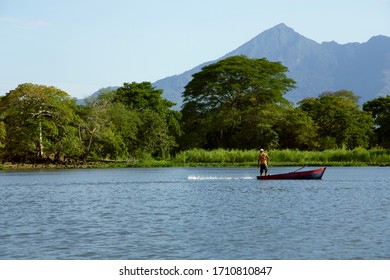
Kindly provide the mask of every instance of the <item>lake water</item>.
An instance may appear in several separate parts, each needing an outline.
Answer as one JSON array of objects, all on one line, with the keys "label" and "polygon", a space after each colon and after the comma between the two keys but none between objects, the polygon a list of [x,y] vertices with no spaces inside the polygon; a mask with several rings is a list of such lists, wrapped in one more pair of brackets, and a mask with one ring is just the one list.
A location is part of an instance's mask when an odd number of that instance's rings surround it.
[{"label": "lake water", "polygon": [[[146,169],[108,169],[44,171],[12,171],[0,172],[0,259],[390,259],[390,167],[350,168],[327,168],[322,180],[302,181],[257,181],[255,177],[259,171],[255,168],[168,168]],[[271,168],[270,173],[293,171],[297,168]]]}]

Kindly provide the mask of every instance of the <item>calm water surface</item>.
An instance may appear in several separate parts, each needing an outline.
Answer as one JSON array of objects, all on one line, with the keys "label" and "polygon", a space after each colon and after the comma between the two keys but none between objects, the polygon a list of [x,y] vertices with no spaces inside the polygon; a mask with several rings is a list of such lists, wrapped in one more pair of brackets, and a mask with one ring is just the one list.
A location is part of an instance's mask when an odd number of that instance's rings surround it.
[{"label": "calm water surface", "polygon": [[[0,259],[390,259],[390,167],[353,168],[328,168],[322,180],[316,181],[256,181],[258,169],[252,168],[180,168],[140,169],[67,170],[59,171],[16,171],[0,172]],[[296,168],[272,168],[271,173],[292,171]]]}]

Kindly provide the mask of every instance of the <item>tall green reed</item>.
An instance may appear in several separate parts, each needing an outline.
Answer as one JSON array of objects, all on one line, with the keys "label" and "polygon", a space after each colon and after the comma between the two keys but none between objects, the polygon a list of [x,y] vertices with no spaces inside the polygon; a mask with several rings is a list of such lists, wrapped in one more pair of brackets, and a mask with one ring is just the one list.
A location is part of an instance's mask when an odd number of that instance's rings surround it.
[{"label": "tall green reed", "polygon": [[[347,150],[343,149],[319,151],[280,150],[274,150],[266,151],[270,157],[270,164],[273,165],[355,165],[390,165],[390,150],[380,149],[369,149],[358,148],[353,150]],[[200,163],[205,164],[240,164],[244,163],[252,165],[257,163],[258,150],[234,150],[217,149],[215,150],[193,149],[180,152],[173,160],[178,164]]]}]

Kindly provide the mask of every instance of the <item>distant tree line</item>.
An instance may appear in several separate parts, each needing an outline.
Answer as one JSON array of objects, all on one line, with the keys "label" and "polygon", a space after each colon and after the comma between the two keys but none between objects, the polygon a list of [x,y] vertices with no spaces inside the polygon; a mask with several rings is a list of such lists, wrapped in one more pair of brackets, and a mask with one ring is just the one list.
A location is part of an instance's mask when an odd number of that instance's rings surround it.
[{"label": "distant tree line", "polygon": [[0,160],[14,162],[52,162],[103,160],[125,160],[144,157],[167,158],[178,151],[196,148],[211,149],[221,148],[230,149],[253,149],[259,146],[269,149],[321,150],[343,148],[349,149],[379,147],[390,148],[390,95],[366,102],[361,109],[358,104],[358,97],[351,91],[324,92],[316,98],[306,98],[295,106],[286,100],[285,94],[296,86],[294,81],[286,76],[288,69],[280,63],[261,59],[250,59],[244,56],[234,56],[204,67],[201,72],[195,73],[183,92],[184,102],[181,112],[171,109],[175,104],[162,97],[163,91],[154,88],[150,82],[126,83],[116,90],[101,90],[99,94],[86,99],[84,104],[79,104],[65,92],[55,87],[28,83],[20,85],[0,98]]}]

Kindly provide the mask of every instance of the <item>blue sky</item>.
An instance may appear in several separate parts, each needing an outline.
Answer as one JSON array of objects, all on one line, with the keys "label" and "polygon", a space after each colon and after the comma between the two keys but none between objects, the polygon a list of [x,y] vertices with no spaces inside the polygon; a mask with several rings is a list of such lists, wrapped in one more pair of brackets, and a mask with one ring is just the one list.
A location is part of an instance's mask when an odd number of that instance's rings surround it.
[{"label": "blue sky", "polygon": [[55,86],[64,90],[74,97],[80,98],[87,96],[103,87],[110,86],[119,86],[126,82],[154,81],[186,71],[204,62],[216,59],[245,43],[258,34],[280,23],[284,23],[302,35],[318,42],[335,41],[339,43],[356,42],[364,42],[374,35],[390,35],[390,0],[247,0],[232,1],[228,0],[94,0],[0,0],[0,60],[0,95],[4,95],[19,84],[28,82]]}]

